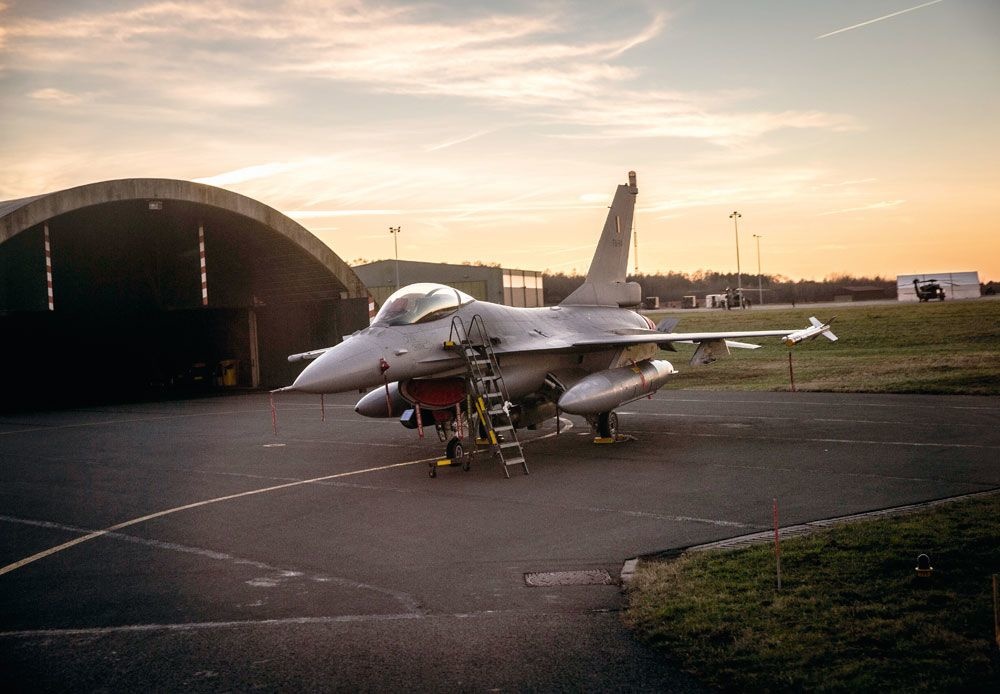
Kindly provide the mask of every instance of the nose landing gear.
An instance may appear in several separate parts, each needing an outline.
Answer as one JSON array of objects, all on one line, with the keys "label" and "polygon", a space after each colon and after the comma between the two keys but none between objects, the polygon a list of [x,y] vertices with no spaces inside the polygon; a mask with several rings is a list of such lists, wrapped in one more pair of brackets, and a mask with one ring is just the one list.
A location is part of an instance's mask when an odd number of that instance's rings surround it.
[{"label": "nose landing gear", "polygon": [[434,479],[437,475],[437,467],[456,466],[460,465],[465,472],[469,472],[471,465],[471,456],[466,455],[463,444],[461,439],[456,436],[451,438],[448,442],[446,449],[446,457],[429,463],[429,476]]}]

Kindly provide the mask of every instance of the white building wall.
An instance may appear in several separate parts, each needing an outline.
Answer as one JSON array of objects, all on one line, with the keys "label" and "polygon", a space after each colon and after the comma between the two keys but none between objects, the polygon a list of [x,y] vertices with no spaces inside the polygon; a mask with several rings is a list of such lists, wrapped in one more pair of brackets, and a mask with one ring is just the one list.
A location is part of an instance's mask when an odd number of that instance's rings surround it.
[{"label": "white building wall", "polygon": [[933,273],[901,275],[897,275],[897,288],[898,300],[902,302],[917,302],[918,298],[914,289],[913,280],[924,280],[935,279],[945,291],[945,300],[973,298],[979,297],[981,293],[978,272],[942,272],[940,273]]}]

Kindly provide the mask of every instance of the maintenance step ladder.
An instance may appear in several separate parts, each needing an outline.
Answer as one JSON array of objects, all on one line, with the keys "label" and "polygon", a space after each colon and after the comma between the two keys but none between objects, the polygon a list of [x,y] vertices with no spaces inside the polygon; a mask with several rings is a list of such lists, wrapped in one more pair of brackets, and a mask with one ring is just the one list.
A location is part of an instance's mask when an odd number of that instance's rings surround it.
[{"label": "maintenance step ladder", "polygon": [[[510,467],[521,466],[525,475],[529,472],[522,447],[517,438],[510,414],[510,404],[502,374],[493,349],[493,343],[481,315],[475,314],[467,327],[460,316],[453,317],[449,341],[446,346],[459,350],[467,364],[469,388],[475,419],[484,431],[488,444],[500,459],[506,477],[510,479]],[[475,436],[473,429],[473,414],[470,410],[470,436]]]}]

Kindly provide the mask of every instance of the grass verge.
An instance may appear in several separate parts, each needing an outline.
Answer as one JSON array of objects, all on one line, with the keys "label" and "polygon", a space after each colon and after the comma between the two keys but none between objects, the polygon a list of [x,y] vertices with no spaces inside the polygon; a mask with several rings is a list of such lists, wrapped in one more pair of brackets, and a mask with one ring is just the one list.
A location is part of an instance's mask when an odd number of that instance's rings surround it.
[{"label": "grass verge", "polygon": [[[782,543],[782,591],[776,591],[773,547],[758,546],[739,551],[694,553],[668,563],[642,563],[630,589],[626,621],[646,641],[663,650],[671,660],[713,687],[745,691],[1000,691],[1000,656],[994,639],[991,574],[1000,572],[1000,494],[952,504],[912,515],[848,525]],[[930,554],[935,571],[929,579],[917,578],[914,569],[919,553]]]},{"label": "grass verge", "polygon": [[[792,349],[797,390],[819,391],[998,395],[1000,390],[1000,300],[977,300],[916,304],[887,304],[828,307],[814,305],[793,309],[670,313],[682,319],[676,330],[683,332],[806,327],[810,314],[826,321],[836,312],[833,329],[840,339],[836,344],[820,338]],[[660,356],[673,362],[680,373],[669,382],[668,389],[738,390],[788,390],[788,349],[775,338],[765,338],[755,341],[765,347],[758,350],[733,349],[731,355],[706,366],[687,365],[695,346],[677,345],[678,353],[664,352]],[[649,314],[656,321],[665,314]]]}]

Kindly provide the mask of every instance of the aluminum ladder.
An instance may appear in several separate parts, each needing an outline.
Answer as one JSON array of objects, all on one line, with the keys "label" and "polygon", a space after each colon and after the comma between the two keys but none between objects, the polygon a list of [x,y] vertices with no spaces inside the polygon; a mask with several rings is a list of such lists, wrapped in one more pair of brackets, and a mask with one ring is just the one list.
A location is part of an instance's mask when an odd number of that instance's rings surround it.
[{"label": "aluminum ladder", "polygon": [[[506,477],[510,479],[510,467],[521,466],[525,475],[529,472],[522,447],[516,435],[510,413],[511,406],[500,368],[493,349],[493,343],[481,314],[475,314],[467,327],[460,316],[453,317],[448,346],[459,351],[467,364],[468,388],[471,401],[470,424],[478,423],[485,433],[488,443],[500,460]],[[470,425],[470,436],[475,436]]]}]

